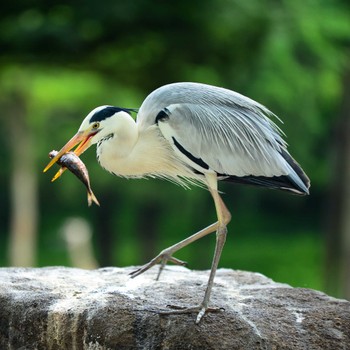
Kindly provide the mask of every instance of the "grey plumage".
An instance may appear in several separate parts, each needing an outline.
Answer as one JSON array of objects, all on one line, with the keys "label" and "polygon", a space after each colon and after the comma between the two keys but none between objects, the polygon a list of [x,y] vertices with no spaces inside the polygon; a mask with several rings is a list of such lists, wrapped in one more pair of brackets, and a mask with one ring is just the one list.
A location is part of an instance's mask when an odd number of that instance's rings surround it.
[{"label": "grey plumage", "polygon": [[[143,103],[137,116],[137,122],[142,130],[155,123],[156,116],[165,108],[169,118],[160,119],[158,125],[164,136],[175,148],[173,138],[195,158],[200,159],[209,166],[210,170],[215,172],[223,179],[269,187],[289,190],[299,194],[308,193],[309,180],[300,167],[289,154],[280,129],[270,118],[279,119],[264,106],[242,95],[227,89],[196,83],[176,83],[163,86],[150,94]],[[204,169],[196,165],[195,170],[200,172]]]}]

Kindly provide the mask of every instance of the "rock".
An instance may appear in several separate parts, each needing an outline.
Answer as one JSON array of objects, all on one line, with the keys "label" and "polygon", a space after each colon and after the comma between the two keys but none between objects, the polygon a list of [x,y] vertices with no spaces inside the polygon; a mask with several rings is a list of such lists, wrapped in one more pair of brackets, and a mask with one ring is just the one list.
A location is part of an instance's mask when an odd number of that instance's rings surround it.
[{"label": "rock", "polygon": [[0,268],[0,349],[192,349],[333,349],[350,349],[350,302],[333,298],[315,290],[296,288],[274,282],[261,274],[225,269],[218,270],[210,304],[225,311],[206,314],[199,324],[195,324],[196,314],[161,314],[169,309],[166,305],[192,306],[201,303],[209,271],[193,271],[177,266],[168,266],[158,282],[154,280],[157,272],[154,268],[133,280],[127,275],[135,268],[104,268],[96,270],[87,270],[58,267],[36,268]]}]

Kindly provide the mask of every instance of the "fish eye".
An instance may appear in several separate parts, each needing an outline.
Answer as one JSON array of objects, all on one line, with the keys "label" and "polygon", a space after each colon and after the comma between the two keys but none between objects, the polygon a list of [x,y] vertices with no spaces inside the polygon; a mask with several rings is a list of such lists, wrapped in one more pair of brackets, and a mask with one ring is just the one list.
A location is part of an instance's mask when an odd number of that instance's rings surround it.
[{"label": "fish eye", "polygon": [[98,129],[100,125],[100,123],[99,122],[95,122],[92,127],[94,129]]}]

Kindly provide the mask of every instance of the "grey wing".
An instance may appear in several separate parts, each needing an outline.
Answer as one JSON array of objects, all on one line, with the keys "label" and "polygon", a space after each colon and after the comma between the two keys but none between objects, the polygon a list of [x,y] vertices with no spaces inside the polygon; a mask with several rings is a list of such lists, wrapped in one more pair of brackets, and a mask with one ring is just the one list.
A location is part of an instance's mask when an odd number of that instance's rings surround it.
[{"label": "grey wing", "polygon": [[212,105],[208,106],[193,104],[175,104],[167,107],[165,111],[167,116],[157,122],[164,136],[172,145],[181,158],[198,171],[203,173],[213,171],[222,176],[273,178],[287,176],[305,193],[306,187],[295,168],[296,163],[292,159],[286,149],[286,145],[279,132],[276,125],[260,112],[256,114],[243,108],[232,108]]},{"label": "grey wing", "polygon": [[140,108],[139,123],[145,122],[152,123],[157,122],[163,135],[171,144],[175,152],[190,166],[199,172],[215,172],[220,175],[239,177],[255,177],[255,181],[263,181],[263,178],[289,177],[300,191],[306,193],[309,185],[307,177],[289,154],[279,128],[270,119],[273,115],[268,109],[256,102],[244,96],[229,90],[196,83],[179,83],[168,85],[157,90],[148,97]]}]

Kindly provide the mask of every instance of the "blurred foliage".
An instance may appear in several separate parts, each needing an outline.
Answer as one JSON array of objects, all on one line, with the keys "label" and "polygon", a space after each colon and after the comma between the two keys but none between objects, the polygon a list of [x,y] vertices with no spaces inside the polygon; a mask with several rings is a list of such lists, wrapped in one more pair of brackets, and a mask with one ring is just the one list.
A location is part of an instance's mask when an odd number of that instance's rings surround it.
[{"label": "blurred foliage", "polygon": [[[130,181],[113,177],[98,167],[91,150],[82,157],[89,169],[93,188],[101,203],[101,208],[87,208],[85,188],[70,174],[65,174],[57,183],[51,184],[49,175],[41,173],[50,150],[60,148],[76,131],[85,115],[95,106],[107,104],[129,107],[138,107],[147,94],[160,85],[176,81],[197,81],[222,86],[241,92],[266,105],[284,121],[283,130],[287,133],[291,152],[312,179],[311,197],[300,198],[271,191],[235,186],[222,186],[225,201],[234,214],[221,266],[259,271],[279,280],[296,285],[322,288],[323,235],[326,203],[331,172],[332,132],[336,124],[343,91],[343,77],[349,65],[350,23],[349,3],[345,1],[285,0],[281,1],[203,0],[168,2],[156,0],[122,1],[62,1],[58,3],[38,0],[9,2],[0,4],[0,91],[1,118],[4,127],[0,129],[0,153],[3,160],[0,172],[2,199],[0,203],[1,210],[0,263],[7,266],[5,249],[9,232],[10,205],[8,184],[11,172],[11,155],[8,139],[10,132],[7,117],[15,96],[20,96],[25,106],[27,127],[35,141],[35,155],[40,192],[39,265],[69,264],[59,230],[65,218],[72,216],[84,216],[94,226],[96,253],[102,265],[141,264],[165,247],[174,243],[215,220],[215,211],[209,194],[201,189],[186,191],[169,183],[151,180]],[[192,268],[209,268],[215,237],[208,237],[179,252],[178,258],[188,260]]]}]

